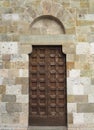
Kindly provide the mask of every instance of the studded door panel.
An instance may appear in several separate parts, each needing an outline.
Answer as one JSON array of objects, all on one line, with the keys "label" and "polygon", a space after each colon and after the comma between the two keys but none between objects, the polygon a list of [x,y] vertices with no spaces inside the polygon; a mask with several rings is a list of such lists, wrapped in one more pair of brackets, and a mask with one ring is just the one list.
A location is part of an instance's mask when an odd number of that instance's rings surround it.
[{"label": "studded door panel", "polygon": [[66,58],[65,56],[62,52],[62,47],[60,46],[33,46],[33,51],[29,56],[29,98],[29,124],[32,125],[66,125],[66,67],[65,69]]}]

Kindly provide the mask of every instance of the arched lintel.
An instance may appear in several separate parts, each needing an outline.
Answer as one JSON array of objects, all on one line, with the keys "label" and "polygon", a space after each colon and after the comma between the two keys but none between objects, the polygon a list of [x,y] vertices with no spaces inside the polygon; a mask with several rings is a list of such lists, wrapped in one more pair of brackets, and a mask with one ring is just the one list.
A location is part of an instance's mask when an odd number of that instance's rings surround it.
[{"label": "arched lintel", "polygon": [[40,20],[45,19],[53,20],[57,22],[61,27],[65,35],[65,28],[63,24],[60,19],[59,19],[56,17],[52,15],[41,15],[37,17],[32,21],[32,23],[30,25],[31,29],[34,24],[35,23]]}]

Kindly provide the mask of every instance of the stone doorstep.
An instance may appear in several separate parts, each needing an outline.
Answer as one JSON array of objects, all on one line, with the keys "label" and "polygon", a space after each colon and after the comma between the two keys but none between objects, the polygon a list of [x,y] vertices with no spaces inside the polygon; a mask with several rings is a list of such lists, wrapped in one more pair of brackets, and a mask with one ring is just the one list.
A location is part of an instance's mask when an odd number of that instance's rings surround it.
[{"label": "stone doorstep", "polygon": [[30,130],[67,130],[67,128],[62,126],[58,126],[60,127],[56,126],[51,126],[53,127],[47,126],[31,126],[27,129]]}]

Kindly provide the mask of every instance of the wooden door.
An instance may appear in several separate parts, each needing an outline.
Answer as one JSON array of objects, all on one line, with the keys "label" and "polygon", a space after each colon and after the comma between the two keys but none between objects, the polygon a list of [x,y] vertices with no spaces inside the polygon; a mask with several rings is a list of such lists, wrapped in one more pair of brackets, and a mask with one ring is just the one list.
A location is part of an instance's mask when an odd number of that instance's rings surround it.
[{"label": "wooden door", "polygon": [[33,50],[31,54],[29,56],[29,125],[42,126],[66,126],[67,120],[67,116],[66,111],[67,113],[66,102],[66,58],[65,54],[62,53],[62,46],[33,46]]}]

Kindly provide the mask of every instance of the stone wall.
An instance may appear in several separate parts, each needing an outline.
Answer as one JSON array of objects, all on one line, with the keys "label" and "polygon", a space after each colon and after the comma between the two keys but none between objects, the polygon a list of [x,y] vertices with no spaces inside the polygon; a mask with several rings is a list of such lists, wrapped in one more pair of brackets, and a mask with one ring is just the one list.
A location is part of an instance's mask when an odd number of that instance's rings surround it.
[{"label": "stone wall", "polygon": [[[57,44],[62,44],[63,48],[63,52],[66,54],[67,58],[67,101],[68,123],[68,130],[94,130],[94,0],[0,0],[0,129],[3,130],[7,129],[8,130],[27,130],[28,126],[28,104],[29,100],[28,98],[29,92],[28,90],[29,86],[28,81],[29,73],[28,62],[29,64],[28,55],[32,51],[32,45],[50,44],[52,45]],[[44,17],[45,15],[57,18],[57,20],[52,21],[48,19],[44,22]],[[47,28],[48,25],[45,22],[52,23],[53,27]],[[57,22],[58,19],[59,23],[63,23],[61,28]],[[43,15],[43,19],[41,21],[40,18]]]}]

